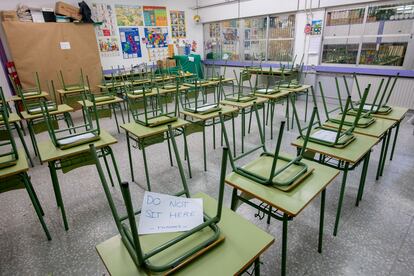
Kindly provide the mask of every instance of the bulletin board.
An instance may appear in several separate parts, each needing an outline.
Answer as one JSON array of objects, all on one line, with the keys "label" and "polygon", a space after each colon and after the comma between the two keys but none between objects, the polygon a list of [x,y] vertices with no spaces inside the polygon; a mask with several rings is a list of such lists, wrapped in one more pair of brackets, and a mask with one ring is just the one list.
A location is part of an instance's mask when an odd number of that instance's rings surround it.
[{"label": "bulletin board", "polygon": [[[47,90],[47,81],[53,80],[57,88],[61,88],[57,73],[62,70],[68,83],[75,83],[79,81],[81,67],[85,75],[88,75],[91,87],[95,87],[101,80],[101,66],[97,43],[93,24],[56,23],[42,23],[16,22],[10,21],[2,23],[6,36],[8,45],[18,74],[23,87],[35,87],[34,72],[38,72],[40,77],[42,89]],[[69,45],[69,49],[61,49],[61,42],[66,42],[65,45]]]},{"label": "bulletin board", "polygon": [[142,57],[141,50],[140,42],[139,29],[137,28],[121,27],[123,28],[119,28],[120,38],[122,48],[123,58],[125,59]]}]

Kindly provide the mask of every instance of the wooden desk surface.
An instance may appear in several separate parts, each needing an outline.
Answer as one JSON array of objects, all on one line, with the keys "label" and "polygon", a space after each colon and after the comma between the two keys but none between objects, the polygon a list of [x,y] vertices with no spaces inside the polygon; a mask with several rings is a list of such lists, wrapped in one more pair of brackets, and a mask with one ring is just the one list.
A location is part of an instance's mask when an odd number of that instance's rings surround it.
[{"label": "wooden desk surface", "polygon": [[[222,275],[233,275],[238,274],[251,265],[257,257],[263,253],[274,241],[273,237],[231,210],[227,208],[223,207],[221,220],[218,225],[221,233],[225,238],[223,242],[199,257],[189,264],[185,266],[173,275],[195,275],[199,276]],[[96,246],[98,253],[105,265],[110,275],[117,276],[148,275],[145,271],[136,267],[122,241],[119,235],[117,235]],[[216,211],[217,204],[215,199],[201,193],[194,196],[203,198],[204,211],[210,216],[214,216]],[[168,259],[172,258],[177,253],[173,250],[178,248],[173,246],[172,250],[167,250],[163,255]],[[194,237],[190,237],[185,240],[187,246],[183,246],[182,250],[189,250],[188,245],[193,245],[190,240],[196,241],[196,233]],[[141,245],[149,244],[144,242],[149,239],[151,235],[140,235]],[[177,233],[166,233],[165,240],[177,235]],[[158,255],[154,261],[159,260]],[[151,275],[160,275],[152,273]]]},{"label": "wooden desk surface", "polygon": [[[101,106],[111,104],[122,102],[123,102],[123,99],[118,97],[115,97],[114,99],[106,101],[96,102],[96,106]],[[91,101],[87,100],[85,100],[85,103],[86,107],[92,107],[93,105],[93,103]],[[77,103],[81,105],[83,108],[84,104],[83,101],[77,101]],[[100,95],[95,95],[98,96]]]},{"label": "wooden desk surface", "polygon": [[[197,84],[197,87],[203,87],[214,86],[218,85],[218,81],[206,81],[205,83]],[[195,88],[195,84],[191,83],[184,83],[183,85],[193,88]]]},{"label": "wooden desk surface", "polygon": [[131,83],[128,81],[123,81],[121,82],[110,83],[102,84],[98,84],[97,87],[101,89],[108,89],[122,87]]},{"label": "wooden desk surface", "polygon": [[[255,68],[247,68],[246,70],[250,72],[252,74],[259,74],[263,73],[264,74],[270,74],[270,67],[268,68],[261,68],[263,69]],[[271,73],[275,75],[281,75],[282,73],[282,70],[278,68],[272,68],[272,72]],[[292,70],[286,70],[286,68],[283,72],[285,75],[289,75],[292,74]]]},{"label": "wooden desk surface", "polygon": [[29,167],[27,162],[26,155],[23,149],[18,149],[18,155],[19,157],[16,165],[0,169],[0,179],[5,178],[10,176],[15,175],[19,173],[25,172],[29,170]]},{"label": "wooden desk surface", "polygon": [[267,98],[259,97],[256,98],[256,99],[246,102],[240,102],[225,100],[220,100],[220,104],[237,107],[237,108],[242,109],[247,108],[253,106],[254,103],[259,104],[267,102],[268,100]]},{"label": "wooden desk surface", "polygon": [[302,85],[301,87],[295,88],[282,88],[292,92],[301,92],[307,90],[312,86],[310,85]]},{"label": "wooden desk surface", "polygon": [[[21,121],[20,120],[22,119],[15,113],[9,113],[8,121],[10,125],[11,124]],[[4,123],[4,121],[2,120],[0,120],[0,125],[3,125]]]},{"label": "wooden desk surface", "polygon": [[[378,138],[371,137],[363,135],[355,134],[356,139],[344,148],[337,148],[323,145],[313,142],[308,142],[307,147],[307,151],[313,152],[325,155],[336,159],[354,164],[361,160],[370,149],[378,143]],[[293,146],[300,147],[303,145],[303,139],[299,138],[291,143]]]},{"label": "wooden desk surface", "polygon": [[171,125],[172,129],[184,127],[190,123],[188,121],[178,118],[177,121],[171,122],[170,124],[166,124],[154,127],[147,127],[142,125],[135,122],[125,123],[127,124],[120,125],[121,128],[140,139],[141,139],[153,136],[159,134],[161,134],[168,131],[168,125]]},{"label": "wooden desk surface", "polygon": [[[335,177],[339,174],[339,170],[334,169],[308,160],[301,160],[310,167],[314,168],[314,171],[300,183],[290,191],[285,192],[273,187],[260,184],[249,179],[234,172],[231,173],[226,177],[225,182],[231,186],[252,196],[291,216],[296,216],[328,185],[332,182]],[[293,157],[283,153],[282,156]]]},{"label": "wooden desk surface", "polygon": [[[64,158],[73,156],[85,152],[89,151],[89,144],[91,143],[84,144],[63,150],[55,147],[50,139],[47,141],[42,141],[38,143],[38,148],[41,162],[46,162],[60,160]],[[100,130],[100,139],[94,142],[90,142],[95,145],[96,148],[101,148],[113,144],[117,143],[117,140],[104,130]]]},{"label": "wooden desk surface", "polygon": [[[139,99],[144,97],[142,93],[135,94],[127,93],[127,97],[131,99]],[[145,92],[145,96],[148,97],[155,96],[157,93],[156,89],[152,88],[151,90],[146,90]]]},{"label": "wooden desk surface", "polygon": [[188,116],[201,121],[204,121],[218,117],[219,117],[219,115],[220,111],[223,115],[238,111],[238,108],[232,106],[226,105],[221,105],[220,103],[221,110],[219,111],[209,113],[205,114],[196,113],[187,111],[180,111],[181,114]]},{"label": "wooden desk surface", "polygon": [[[30,99],[34,99],[43,98],[48,96],[50,95],[46,92],[42,91],[41,93],[37,95],[27,96],[24,98],[28,100]],[[12,96],[8,101],[20,101],[22,100],[20,96],[16,95]]]},{"label": "wooden desk surface", "polygon": [[392,111],[388,114],[372,114],[373,117],[379,118],[396,121],[401,121],[405,116],[409,109],[407,108],[402,107],[398,107],[392,106]]},{"label": "wooden desk surface", "polygon": [[[58,107],[57,110],[48,112],[51,115],[55,115],[64,113],[68,112],[72,112],[74,109],[68,105],[66,104],[62,104],[57,106]],[[31,120],[43,117],[43,115],[42,113],[34,114],[28,114],[27,111],[22,111],[21,114],[24,120]]]},{"label": "wooden desk surface", "polygon": [[[378,118],[375,118],[375,122],[369,126],[365,128],[360,127],[356,127],[353,132],[359,134],[365,135],[373,137],[378,138],[382,137],[395,123],[395,121]],[[324,126],[337,129],[339,126],[339,124],[328,121],[323,124],[323,126]],[[351,127],[347,126],[343,126],[343,130],[349,129]],[[351,118],[356,118],[353,116],[348,116]]]},{"label": "wooden desk surface", "polygon": [[69,90],[59,89],[56,90],[59,94],[64,95],[69,94],[73,94],[77,93],[82,92],[89,89],[88,86],[84,86],[83,88],[73,89]]},{"label": "wooden desk surface", "polygon": [[263,98],[267,98],[269,100],[277,100],[286,97],[291,93],[293,93],[292,91],[286,90],[281,90],[281,91],[276,93],[270,94],[259,94],[259,96]]},{"label": "wooden desk surface", "polygon": [[[159,93],[162,94],[172,93],[176,92],[176,88],[170,89],[159,88]],[[190,87],[184,85],[180,85],[178,90],[180,91],[178,92],[186,91],[190,89]]]}]

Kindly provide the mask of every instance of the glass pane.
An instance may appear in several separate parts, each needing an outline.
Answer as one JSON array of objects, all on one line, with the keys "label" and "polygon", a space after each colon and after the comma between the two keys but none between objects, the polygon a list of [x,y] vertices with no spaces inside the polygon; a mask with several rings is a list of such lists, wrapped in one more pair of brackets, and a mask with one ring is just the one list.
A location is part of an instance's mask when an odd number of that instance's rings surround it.
[{"label": "glass pane", "polygon": [[244,29],[244,37],[245,41],[248,40],[252,40],[265,39],[266,37],[267,17],[260,17],[256,18],[249,18],[245,19],[242,21]]},{"label": "glass pane", "polygon": [[204,24],[203,29],[204,27],[204,51],[206,59],[221,59],[221,48],[220,23],[210,23],[208,24]]},{"label": "glass pane", "polygon": [[354,24],[362,24],[364,18],[365,8],[355,8],[357,9],[352,9],[335,11],[331,11],[327,13],[326,27],[327,26],[347,25]]},{"label": "glass pane", "polygon": [[322,63],[329,63],[350,64],[356,64],[356,62],[358,51],[359,44],[325,44],[323,47]]},{"label": "glass pane", "polygon": [[375,6],[369,7],[368,12],[367,22],[387,21],[390,20],[405,20],[414,19],[414,2],[410,2],[412,3],[400,4],[387,5]]},{"label": "glass pane", "polygon": [[268,55],[268,60],[271,61],[291,61],[292,59],[293,45],[293,40],[270,40],[269,42]]},{"label": "glass pane", "polygon": [[244,44],[244,60],[252,60],[261,61],[265,59],[266,53],[266,41],[264,40],[255,40],[251,41],[245,41]]},{"label": "glass pane", "polygon": [[364,40],[361,51],[360,64],[376,65],[389,66],[402,66],[404,62],[406,56],[408,44],[409,36],[405,37],[388,37],[366,38]]},{"label": "glass pane", "polygon": [[269,39],[282,38],[293,38],[294,34],[295,18],[295,14],[292,14],[288,15],[274,15],[270,16],[269,29]]},{"label": "glass pane", "polygon": [[229,60],[240,60],[240,36],[239,38],[240,33],[239,24],[238,20],[228,20],[226,21],[222,21],[221,23],[223,39],[222,48],[222,54],[228,54],[229,56]]}]

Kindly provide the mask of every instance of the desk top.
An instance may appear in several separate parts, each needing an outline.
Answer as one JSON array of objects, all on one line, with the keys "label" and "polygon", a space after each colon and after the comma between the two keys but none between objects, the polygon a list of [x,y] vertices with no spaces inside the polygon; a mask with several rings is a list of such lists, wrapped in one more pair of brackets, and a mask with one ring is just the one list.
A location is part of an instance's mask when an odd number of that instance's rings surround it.
[{"label": "desk top", "polygon": [[124,86],[130,84],[130,82],[128,81],[124,81],[120,82],[116,82],[114,83],[109,82],[105,84],[98,84],[97,87],[101,89],[107,89],[123,87]]},{"label": "desk top", "polygon": [[56,90],[58,93],[63,95],[68,94],[72,94],[82,92],[89,89],[88,86],[84,86],[83,88],[73,89],[69,90],[59,89]]},{"label": "desk top", "polygon": [[[336,159],[354,164],[361,160],[370,149],[377,144],[379,140],[376,138],[363,135],[354,134],[356,139],[344,148],[337,148],[319,144],[314,142],[308,142],[307,147],[307,151],[319,153]],[[300,138],[291,143],[294,146],[299,147],[303,145],[303,140],[304,139]]]},{"label": "desk top", "polygon": [[[55,115],[64,113],[68,112],[72,112],[74,109],[70,106],[66,104],[62,104],[57,106],[57,110],[48,112],[51,115]],[[42,113],[34,114],[28,114],[27,111],[22,111],[21,114],[24,120],[31,120],[43,117],[43,115]]]},{"label": "desk top", "polygon": [[[123,99],[118,97],[115,97],[114,99],[106,101],[96,102],[96,106],[101,106],[111,104],[118,103],[123,101]],[[93,103],[91,101],[87,100],[85,100],[85,104],[88,108],[93,106]],[[83,108],[84,104],[83,101],[77,101],[77,103],[81,105]],[[94,96],[98,96],[100,95],[96,95]]]},{"label": "desk top", "polygon": [[[258,74],[262,73],[265,74],[269,74],[270,72],[270,67],[268,68],[261,68],[263,69],[257,68],[247,68],[246,70],[253,74]],[[278,68],[272,68],[272,74],[276,75],[280,75],[282,74],[282,70]],[[292,70],[288,69],[290,70],[283,70],[283,72],[285,75],[289,75],[292,74]]]},{"label": "desk top", "polygon": [[[15,123],[20,121],[22,119],[15,113],[9,113],[8,120],[9,124]],[[0,120],[0,125],[3,125],[4,123],[4,121],[2,120]]]},{"label": "desk top", "polygon": [[[352,132],[359,134],[365,135],[373,137],[378,138],[382,137],[395,123],[395,121],[378,118],[375,118],[375,122],[373,123],[369,126],[365,128],[359,127],[355,127],[354,131]],[[323,125],[323,126],[331,128],[338,128],[339,124],[328,121],[326,121]],[[346,130],[350,128],[350,126],[343,126],[343,130]],[[351,117],[355,118],[356,117],[350,116]]]},{"label": "desk top", "polygon": [[219,117],[219,115],[220,111],[223,115],[235,112],[239,111],[238,110],[238,108],[232,106],[226,105],[221,105],[220,103],[221,109],[222,110],[205,114],[196,113],[183,110],[182,112],[180,109],[180,113],[184,115],[189,116],[195,119],[202,121],[206,121],[214,118]]},{"label": "desk top", "polygon": [[286,88],[286,87],[282,89],[285,89],[292,92],[301,92],[307,90],[312,86],[310,85],[303,85],[297,88]]},{"label": "desk top", "polygon": [[[304,159],[302,161],[310,167],[314,168],[314,171],[295,187],[291,191],[285,192],[273,187],[260,184],[249,179],[234,172],[231,173],[226,177],[225,182],[231,186],[248,194],[276,208],[293,217],[297,215],[328,185],[332,182],[335,177],[339,174],[338,170]],[[282,156],[293,157],[283,153]]]},{"label": "desk top", "polygon": [[[37,95],[27,96],[24,98],[27,100],[32,99],[43,98],[48,96],[50,95],[46,92],[42,91],[41,93]],[[10,101],[20,101],[22,100],[20,96],[16,95],[12,96],[9,100]]]},{"label": "desk top", "polygon": [[23,149],[18,149],[18,155],[19,157],[16,165],[0,169],[0,179],[3,178],[4,178],[21,173],[29,170],[29,167],[27,162],[26,155]]},{"label": "desk top", "polygon": [[159,126],[153,127],[147,127],[142,125],[135,122],[125,123],[127,124],[120,125],[121,128],[135,136],[139,139],[150,137],[159,134],[161,134],[168,131],[168,125],[171,125],[172,129],[179,128],[186,126],[189,122],[179,118],[177,118],[177,121],[172,122],[169,124],[164,124]]},{"label": "desk top", "polygon": [[[159,88],[159,93],[162,94],[172,93],[176,92],[176,88],[170,89]],[[186,91],[190,89],[190,87],[184,85],[180,85],[178,89],[181,93],[181,91]]]},{"label": "desk top", "polygon": [[[219,82],[217,81],[206,81],[206,82],[199,84],[197,84],[197,87],[201,87],[214,86],[218,85]],[[187,86],[192,88],[195,87],[195,84],[191,83],[184,83],[183,85]]]},{"label": "desk top", "polygon": [[407,108],[402,107],[398,107],[392,106],[392,111],[388,114],[372,114],[373,117],[379,118],[396,121],[401,121],[405,116],[409,109]]},{"label": "desk top", "polygon": [[[248,268],[254,261],[260,255],[274,242],[274,238],[270,235],[234,212],[224,207],[222,211],[222,216],[219,225],[221,234],[225,237],[225,241],[218,245],[197,258],[177,272],[173,275],[195,275],[199,276],[220,275],[233,275],[241,273],[244,269]],[[110,275],[120,275],[124,276],[141,275],[148,275],[145,271],[136,267],[122,241],[119,235],[117,235],[96,246],[96,248]],[[201,193],[194,196],[203,199],[204,210],[209,216],[214,216],[216,211],[217,201],[206,195]],[[144,240],[151,235],[140,236],[141,244],[144,244]],[[185,240],[191,241],[197,237],[190,237]],[[160,275],[153,272],[151,275]],[[170,233],[168,237],[175,233]]]},{"label": "desk top", "polygon": [[286,90],[281,90],[280,92],[271,94],[260,94],[259,96],[263,98],[266,98],[270,100],[275,100],[286,97],[291,93],[293,93],[292,91]]},{"label": "desk top", "polygon": [[90,143],[84,144],[63,150],[56,147],[54,145],[50,139],[47,141],[42,141],[38,143],[38,148],[41,162],[45,162],[54,161],[80,154],[81,153],[89,151],[89,144],[93,143],[96,148],[100,148],[114,144],[118,141],[107,132],[101,129],[100,134],[100,139],[96,141]]},{"label": "desk top", "polygon": [[267,102],[268,100],[267,98],[259,97],[256,98],[256,99],[246,102],[240,102],[225,100],[220,100],[220,103],[224,105],[227,105],[236,107],[240,109],[248,108],[249,107],[253,106],[254,103],[259,104]]}]

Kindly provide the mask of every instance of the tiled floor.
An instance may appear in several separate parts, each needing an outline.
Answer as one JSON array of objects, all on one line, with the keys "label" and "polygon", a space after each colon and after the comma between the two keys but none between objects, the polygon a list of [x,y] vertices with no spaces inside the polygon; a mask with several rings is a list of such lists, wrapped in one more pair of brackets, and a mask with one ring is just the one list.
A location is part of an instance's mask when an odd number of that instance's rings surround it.
[{"label": "tiled floor", "polygon": [[[371,157],[364,196],[358,208],[354,206],[361,167],[350,173],[346,190],[339,233],[336,238],[332,234],[339,192],[340,176],[327,189],[325,220],[324,246],[322,255],[317,252],[317,245],[320,201],[316,198],[294,221],[289,223],[288,254],[287,270],[289,275],[414,275],[414,145],[413,126],[408,119],[413,115],[409,113],[401,125],[394,161],[386,163],[384,175],[379,181],[374,181],[380,149],[377,145]],[[97,244],[118,234],[94,166],[84,167],[66,174],[58,173],[70,228],[66,233],[63,227],[60,213],[56,206],[49,172],[46,164],[41,165],[35,158],[35,167],[30,169],[29,174],[45,211],[45,219],[52,236],[52,241],[47,241],[25,191],[19,190],[0,194],[0,275],[99,275],[108,274],[95,250]],[[193,176],[188,182],[192,194],[201,191],[217,197],[221,154],[220,146],[213,150],[211,128],[207,129],[208,171],[204,172],[200,132],[188,137]],[[166,156],[167,144],[152,145],[147,152],[153,191],[170,193],[180,184],[177,166],[171,167]],[[254,217],[255,211],[243,204],[238,210],[244,217],[270,233],[276,238],[276,242],[263,255],[262,275],[278,275],[280,271],[281,243],[281,223],[274,220],[268,225]],[[119,140],[113,148],[123,180],[131,181],[129,170],[125,133],[118,134],[113,119],[101,119],[101,125]],[[134,202],[139,207],[145,185],[144,169],[141,152],[134,149],[133,154],[137,185],[131,185]],[[289,144],[297,135],[296,129],[285,132],[282,151],[294,153],[295,149]],[[254,128],[246,139],[246,147],[252,147],[258,141],[257,132]],[[117,206],[123,205],[119,187],[111,189]],[[276,131],[284,113],[284,106],[278,105],[275,126]],[[240,136],[240,118],[236,118],[236,126],[238,141]],[[229,207],[230,189],[226,188],[225,205]],[[47,133],[39,135],[38,140],[48,139]],[[304,102],[298,101],[299,110],[304,111]],[[275,141],[267,140],[269,148],[275,145]],[[73,116],[79,121],[80,111]]]}]

